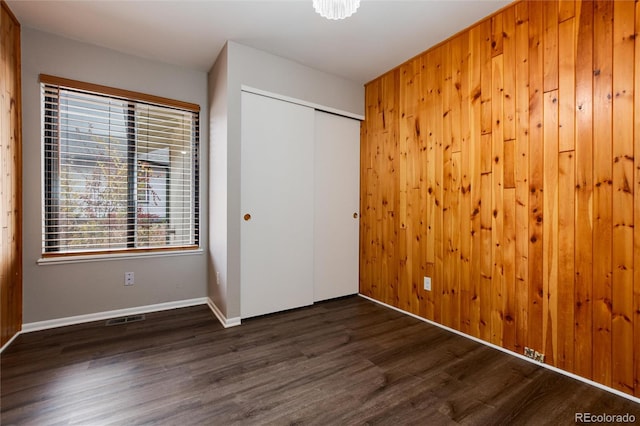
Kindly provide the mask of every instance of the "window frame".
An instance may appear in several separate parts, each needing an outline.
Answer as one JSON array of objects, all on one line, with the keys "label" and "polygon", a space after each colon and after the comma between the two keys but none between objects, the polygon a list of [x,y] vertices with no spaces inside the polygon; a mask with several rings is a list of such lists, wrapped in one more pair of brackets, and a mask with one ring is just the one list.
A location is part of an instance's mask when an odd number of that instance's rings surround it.
[{"label": "window frame", "polygon": [[[191,167],[193,175],[192,187],[193,195],[191,216],[193,228],[191,236],[193,243],[172,246],[136,247],[136,231],[137,213],[131,216],[131,209],[136,212],[137,196],[136,179],[130,176],[137,175],[139,166],[134,154],[127,153],[127,220],[126,247],[113,249],[87,249],[75,251],[47,251],[47,247],[52,247],[60,242],[54,223],[60,217],[56,212],[59,206],[60,191],[54,188],[60,184],[60,174],[53,171],[60,163],[59,152],[49,156],[46,151],[47,140],[60,140],[60,135],[54,134],[53,124],[58,125],[60,106],[59,102],[53,102],[46,96],[42,96],[40,102],[42,109],[42,169],[42,208],[41,257],[43,262],[77,258],[118,258],[141,255],[184,253],[191,251],[201,252],[200,217],[200,105],[162,97],[44,74],[39,75],[39,84],[57,87],[115,99],[131,103],[147,104],[190,112],[194,114],[191,145],[192,152]],[[131,126],[127,125],[127,144],[138,144]],[[53,115],[43,109],[46,103],[57,105]],[[134,119],[130,111],[126,117],[127,122]],[[57,197],[50,197],[49,203],[46,198],[54,193]],[[167,181],[171,180],[167,171]],[[57,236],[52,241],[49,236]]]}]

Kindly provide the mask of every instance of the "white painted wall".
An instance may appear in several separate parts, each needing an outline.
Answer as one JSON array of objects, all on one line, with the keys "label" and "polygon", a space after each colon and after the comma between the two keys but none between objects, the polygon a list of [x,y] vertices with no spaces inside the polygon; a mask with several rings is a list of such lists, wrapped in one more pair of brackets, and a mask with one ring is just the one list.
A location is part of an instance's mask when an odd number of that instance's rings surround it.
[{"label": "white painted wall", "polygon": [[208,75],[208,103],[209,107],[210,149],[209,161],[210,169],[209,179],[210,197],[209,235],[208,268],[209,273],[208,294],[223,316],[227,316],[227,218],[227,133],[228,75],[227,46],[225,45]]},{"label": "white painted wall", "polygon": [[[228,318],[240,317],[240,226],[241,222],[240,199],[241,161],[240,157],[241,125],[241,89],[243,85],[359,115],[364,115],[364,87],[360,84],[307,67],[301,64],[230,41],[221,53],[209,75],[209,104],[217,106],[221,98],[226,96],[226,126],[223,132],[213,124],[211,138],[212,153],[226,153],[226,163],[223,170],[212,170],[212,181],[221,173],[225,174],[225,193],[218,191],[211,197],[211,221],[219,221],[225,214],[224,230],[212,228],[211,233],[214,260],[208,263],[220,266],[221,284],[216,284],[216,273],[209,273],[209,295],[220,311]],[[216,117],[223,122],[221,113],[215,112],[212,106],[211,121],[216,123]],[[212,158],[212,167],[222,161]],[[224,107],[220,106],[216,111],[222,111]],[[226,62],[226,72],[222,69]],[[218,248],[225,253],[218,253]],[[227,91],[222,94],[225,86]]]},{"label": "white painted wall", "polygon": [[[191,255],[50,265],[36,265],[41,253],[41,208],[42,204],[40,98],[38,75],[42,73],[135,91],[195,103],[201,106],[200,124],[201,168],[201,244],[206,253],[208,238],[208,134],[207,73],[191,70],[119,53],[111,50],[60,37],[23,27],[22,34],[23,147],[24,271],[23,322],[28,323],[202,297],[207,296],[207,256],[201,253]],[[123,287],[123,277],[126,270],[135,272],[135,286]]]}]

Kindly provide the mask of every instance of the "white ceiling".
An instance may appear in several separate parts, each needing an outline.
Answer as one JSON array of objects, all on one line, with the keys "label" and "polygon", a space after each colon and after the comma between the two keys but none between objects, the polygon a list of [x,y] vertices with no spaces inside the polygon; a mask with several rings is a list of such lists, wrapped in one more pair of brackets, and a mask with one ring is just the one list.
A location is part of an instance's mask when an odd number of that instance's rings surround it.
[{"label": "white ceiling", "polygon": [[315,14],[311,0],[176,0],[160,1],[138,0],[6,0],[22,25],[134,55],[204,71],[209,70],[226,41],[231,40],[361,83],[367,82],[508,4],[508,0],[362,0],[358,13],[343,21],[329,21]]}]

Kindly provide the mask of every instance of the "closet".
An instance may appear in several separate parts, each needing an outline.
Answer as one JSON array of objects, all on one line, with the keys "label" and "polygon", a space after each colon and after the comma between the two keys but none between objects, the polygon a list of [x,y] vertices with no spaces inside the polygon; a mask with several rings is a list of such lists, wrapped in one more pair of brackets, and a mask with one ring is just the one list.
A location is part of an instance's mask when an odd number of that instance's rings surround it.
[{"label": "closet", "polygon": [[259,94],[243,91],[241,99],[241,244],[241,318],[247,318],[308,305],[318,301],[358,293],[359,171],[359,120],[321,111],[312,107]]}]

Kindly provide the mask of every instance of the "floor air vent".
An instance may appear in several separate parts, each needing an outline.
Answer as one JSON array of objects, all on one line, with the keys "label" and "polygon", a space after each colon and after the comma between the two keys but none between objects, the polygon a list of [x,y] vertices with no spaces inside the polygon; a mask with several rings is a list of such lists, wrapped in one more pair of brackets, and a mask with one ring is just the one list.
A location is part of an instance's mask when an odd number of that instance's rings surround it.
[{"label": "floor air vent", "polygon": [[139,314],[141,315],[134,315],[123,317],[110,319],[106,321],[105,325],[108,326],[126,324],[128,323],[141,321],[145,320],[145,315],[143,314]]}]

